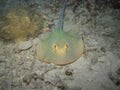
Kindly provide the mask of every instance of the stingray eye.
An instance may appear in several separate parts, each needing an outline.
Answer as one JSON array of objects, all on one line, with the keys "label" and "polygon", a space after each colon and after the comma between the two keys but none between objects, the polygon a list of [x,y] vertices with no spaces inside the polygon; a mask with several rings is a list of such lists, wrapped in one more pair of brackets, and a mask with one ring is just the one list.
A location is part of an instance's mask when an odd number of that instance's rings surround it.
[{"label": "stingray eye", "polygon": [[67,49],[68,48],[68,44],[65,44],[64,47],[65,48]]},{"label": "stingray eye", "polygon": [[57,48],[57,44],[56,43],[53,47],[55,50]]}]

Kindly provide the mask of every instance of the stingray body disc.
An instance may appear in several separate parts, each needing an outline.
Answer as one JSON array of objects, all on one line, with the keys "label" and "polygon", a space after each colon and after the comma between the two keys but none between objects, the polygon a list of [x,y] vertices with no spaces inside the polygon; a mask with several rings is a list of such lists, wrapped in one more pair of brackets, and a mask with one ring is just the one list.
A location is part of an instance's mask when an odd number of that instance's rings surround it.
[{"label": "stingray body disc", "polygon": [[52,63],[55,64],[60,65],[64,65],[69,64],[75,61],[83,54],[84,50],[83,40],[81,39],[79,39],[76,37],[71,36],[66,33],[62,31],[53,31],[55,32],[51,32],[51,34],[45,39],[40,41],[36,49],[36,52],[38,59],[44,62]]}]

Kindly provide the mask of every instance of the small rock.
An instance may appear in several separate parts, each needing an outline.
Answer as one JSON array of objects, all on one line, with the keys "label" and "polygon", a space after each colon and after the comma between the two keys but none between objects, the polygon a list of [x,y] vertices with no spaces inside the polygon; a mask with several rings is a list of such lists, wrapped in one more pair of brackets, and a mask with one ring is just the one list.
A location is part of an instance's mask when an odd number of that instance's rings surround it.
[{"label": "small rock", "polygon": [[32,79],[32,76],[30,75],[25,75],[22,80],[23,80],[23,82],[27,84],[28,85],[29,85]]},{"label": "small rock", "polygon": [[17,44],[17,48],[20,50],[26,50],[32,47],[32,41],[22,41],[18,43]]},{"label": "small rock", "polygon": [[73,69],[69,69],[65,71],[65,75],[70,76],[74,75],[73,74]]}]

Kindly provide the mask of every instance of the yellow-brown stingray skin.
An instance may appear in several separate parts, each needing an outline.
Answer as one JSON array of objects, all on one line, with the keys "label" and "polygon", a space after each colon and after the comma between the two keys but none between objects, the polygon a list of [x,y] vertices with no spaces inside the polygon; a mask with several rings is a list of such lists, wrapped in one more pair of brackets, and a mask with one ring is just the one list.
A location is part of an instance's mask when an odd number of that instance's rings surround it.
[{"label": "yellow-brown stingray skin", "polygon": [[58,30],[51,32],[49,36],[43,40],[40,41],[36,49],[36,53],[39,60],[46,62],[55,64],[60,65],[65,65],[73,62],[79,58],[83,52],[84,51],[84,47],[82,39],[80,39],[76,37],[72,36],[61,30]]}]

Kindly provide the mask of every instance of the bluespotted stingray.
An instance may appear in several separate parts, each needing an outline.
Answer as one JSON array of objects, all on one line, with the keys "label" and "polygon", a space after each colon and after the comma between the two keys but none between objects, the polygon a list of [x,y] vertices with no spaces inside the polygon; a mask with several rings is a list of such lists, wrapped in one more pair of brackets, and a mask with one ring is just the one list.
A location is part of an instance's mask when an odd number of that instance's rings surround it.
[{"label": "bluespotted stingray", "polygon": [[64,65],[69,64],[77,60],[82,55],[84,51],[84,47],[82,38],[78,38],[78,36],[68,34],[68,33],[63,31],[63,23],[64,15],[66,4],[66,2],[68,1],[64,0],[64,4],[62,10],[61,9],[60,19],[58,23],[58,27],[53,31],[49,33],[49,35],[44,39],[39,41],[38,45],[36,49],[36,53],[39,60],[44,62],[51,63],[59,65]]}]

